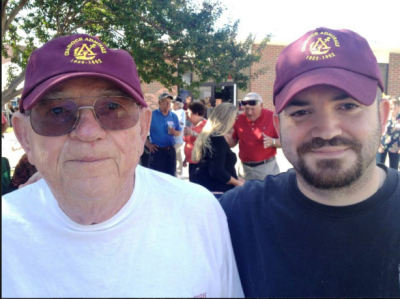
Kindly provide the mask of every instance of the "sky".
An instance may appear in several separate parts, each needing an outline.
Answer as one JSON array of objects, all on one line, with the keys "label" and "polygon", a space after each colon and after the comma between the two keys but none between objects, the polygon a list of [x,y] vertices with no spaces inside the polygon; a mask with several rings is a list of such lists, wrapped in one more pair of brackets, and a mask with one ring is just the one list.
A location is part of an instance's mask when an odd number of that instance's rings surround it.
[{"label": "sky", "polygon": [[238,39],[243,39],[250,33],[254,33],[259,40],[267,34],[272,33],[270,44],[287,44],[295,40],[307,32],[318,27],[326,27],[336,29],[349,29],[358,33],[367,39],[371,47],[378,52],[400,52],[400,0],[273,0],[220,0],[226,10],[220,21],[234,20],[239,19]]}]

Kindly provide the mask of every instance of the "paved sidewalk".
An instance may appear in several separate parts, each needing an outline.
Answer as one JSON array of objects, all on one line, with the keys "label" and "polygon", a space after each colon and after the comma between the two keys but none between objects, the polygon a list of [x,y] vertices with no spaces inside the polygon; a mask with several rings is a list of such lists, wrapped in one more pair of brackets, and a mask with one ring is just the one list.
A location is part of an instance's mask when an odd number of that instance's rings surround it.
[{"label": "paved sidewalk", "polygon": [[13,170],[17,164],[19,160],[24,153],[24,152],[13,131],[12,128],[8,128],[6,132],[2,135],[4,136],[2,139],[1,145],[2,157],[6,157],[9,161],[11,169]]},{"label": "paved sidewalk", "polygon": [[[279,166],[281,172],[284,172],[291,168],[293,168],[292,167],[291,163],[287,160],[282,151],[283,150],[279,148],[277,151],[277,154],[276,159]],[[238,156],[238,145],[231,149],[236,153],[238,160],[235,167],[237,172],[238,172],[238,168],[240,164],[240,160]],[[179,178],[186,180],[188,180],[188,167],[184,168],[183,169],[183,175]]]}]

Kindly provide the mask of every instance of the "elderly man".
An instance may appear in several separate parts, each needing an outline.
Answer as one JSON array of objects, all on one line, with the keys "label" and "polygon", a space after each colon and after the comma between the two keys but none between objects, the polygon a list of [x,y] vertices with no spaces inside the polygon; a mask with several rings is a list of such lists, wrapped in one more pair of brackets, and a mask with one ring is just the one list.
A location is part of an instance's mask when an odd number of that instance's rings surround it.
[{"label": "elderly man", "polygon": [[244,108],[244,113],[239,115],[234,125],[234,130],[229,144],[234,147],[239,141],[239,156],[242,165],[239,169],[239,175],[246,180],[250,180],[254,179],[263,180],[266,175],[272,174],[274,175],[279,173],[279,167],[275,159],[276,153],[276,148],[280,146],[280,142],[276,131],[273,124],[273,112],[262,107],[263,103],[262,97],[258,94],[254,92],[249,92],[243,99],[241,103]]},{"label": "elderly man", "polygon": [[144,101],[135,64],[127,51],[110,49],[95,37],[80,34],[53,39],[32,54],[27,66],[21,109],[13,118],[15,132],[31,163],[35,165],[44,179],[6,195],[2,201],[2,296],[9,297],[221,297],[242,295],[232,251],[224,213],[211,193],[201,187],[137,165],[150,125],[151,113]]},{"label": "elderly man", "polygon": [[234,250],[245,295],[251,297],[336,297],[340,298],[371,297],[400,297],[400,173],[383,165],[376,165],[375,156],[389,111],[388,102],[380,100],[383,85],[380,71],[375,57],[366,40],[356,33],[349,30],[334,30],[326,28],[318,28],[307,33],[284,49],[278,58],[274,88],[274,101],[276,112],[274,120],[280,136],[284,153],[295,169],[275,176],[269,176],[263,181],[249,181],[242,187],[226,193],[222,200],[222,204],[227,214]]},{"label": "elderly man", "polygon": [[179,123],[178,117],[171,110],[171,102],[173,99],[172,95],[163,92],[159,97],[159,109],[154,110],[152,114],[150,130],[150,140],[146,140],[146,147],[150,150],[149,164],[149,168],[175,176],[176,172],[176,164],[175,137],[180,136],[182,129]]}]

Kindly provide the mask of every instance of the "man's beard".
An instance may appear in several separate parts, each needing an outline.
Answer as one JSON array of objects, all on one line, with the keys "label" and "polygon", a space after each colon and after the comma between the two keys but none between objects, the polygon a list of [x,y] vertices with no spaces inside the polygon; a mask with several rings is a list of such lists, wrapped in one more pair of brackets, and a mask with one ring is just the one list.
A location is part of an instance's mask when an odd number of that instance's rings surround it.
[{"label": "man's beard", "polygon": [[[299,158],[298,162],[294,166],[297,171],[304,179],[308,184],[320,189],[331,189],[345,187],[350,185],[360,177],[363,171],[362,155],[361,154],[362,145],[358,142],[347,139],[346,138],[338,137],[328,140],[323,139],[318,137],[313,139],[309,142],[303,144],[296,150]],[[305,154],[317,149],[324,147],[325,146],[346,146],[348,149],[353,150],[357,157],[355,163],[347,170],[343,172],[342,171],[344,161],[337,159],[324,159],[315,162],[316,171],[306,165],[305,159],[303,157]]]},{"label": "man's beard", "polygon": [[[363,141],[356,139],[350,139],[339,136],[327,140],[317,137],[300,145],[295,152],[285,151],[287,141],[281,131],[281,136],[282,148],[287,158],[292,164],[296,171],[305,181],[309,185],[319,189],[334,189],[348,187],[361,178],[369,167],[376,164],[376,153],[379,147],[382,128],[381,129],[380,114],[378,113],[378,120],[368,132],[368,136],[363,136]],[[355,161],[349,163],[348,159],[322,159],[314,161],[314,167],[310,164],[307,165],[304,157],[306,154],[326,146],[345,146],[347,151],[353,151],[356,156]]]},{"label": "man's beard", "polygon": [[[375,162],[375,156],[379,143],[380,132],[378,127],[363,146],[359,141],[340,137],[336,137],[329,140],[325,140],[321,138],[315,138],[308,142],[303,144],[296,150],[299,158],[297,165],[293,166],[309,185],[313,186],[319,189],[336,189],[350,186],[360,178],[364,173],[366,168],[373,162]],[[351,165],[344,164],[349,162],[339,159],[323,159],[315,162],[315,170],[306,165],[305,159],[302,157],[307,153],[325,146],[345,146],[356,154],[356,161]],[[347,168],[347,170],[342,169]]]}]

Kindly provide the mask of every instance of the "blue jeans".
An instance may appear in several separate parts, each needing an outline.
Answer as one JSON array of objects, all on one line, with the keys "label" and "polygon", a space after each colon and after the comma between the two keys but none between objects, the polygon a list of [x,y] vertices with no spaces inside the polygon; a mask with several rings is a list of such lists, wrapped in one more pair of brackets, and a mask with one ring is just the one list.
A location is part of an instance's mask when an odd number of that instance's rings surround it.
[{"label": "blue jeans", "polygon": [[150,154],[149,161],[149,168],[175,176],[176,172],[176,152],[174,146],[169,146],[171,147],[163,148],[158,148],[158,150]]},{"label": "blue jeans", "polygon": [[380,163],[384,164],[386,159],[387,153],[389,156],[389,164],[390,168],[392,168],[396,170],[398,170],[399,160],[400,155],[397,153],[393,153],[386,150],[382,153],[377,153],[376,155],[376,159],[378,163]]}]

